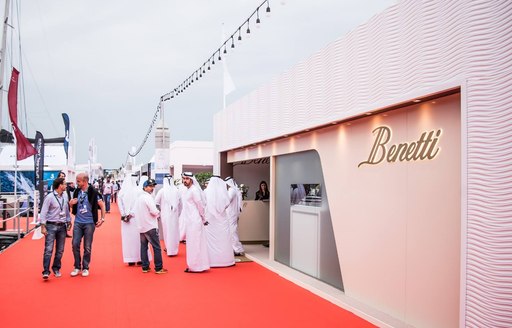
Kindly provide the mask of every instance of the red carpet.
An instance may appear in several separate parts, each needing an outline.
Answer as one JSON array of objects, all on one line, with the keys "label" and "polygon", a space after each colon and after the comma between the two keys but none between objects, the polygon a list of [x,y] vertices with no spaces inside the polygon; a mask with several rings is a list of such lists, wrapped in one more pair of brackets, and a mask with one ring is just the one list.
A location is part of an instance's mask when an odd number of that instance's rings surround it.
[{"label": "red carpet", "polygon": [[32,233],[0,255],[0,327],[64,327],[68,328],[83,327],[232,327],[373,327],[373,325],[288,281],[253,262],[240,263],[231,268],[213,269],[206,273],[196,274],[185,273],[185,247],[181,248],[178,257],[164,257],[164,266],[170,273],[163,275],[148,273],[143,274],[140,267],[129,267],[122,262],[119,212],[114,204],[103,226],[95,231],[89,277],[70,277],[73,260],[70,238],[66,241],[61,278],[56,278],[52,275],[48,281],[43,281],[41,277],[44,240],[31,240]]}]

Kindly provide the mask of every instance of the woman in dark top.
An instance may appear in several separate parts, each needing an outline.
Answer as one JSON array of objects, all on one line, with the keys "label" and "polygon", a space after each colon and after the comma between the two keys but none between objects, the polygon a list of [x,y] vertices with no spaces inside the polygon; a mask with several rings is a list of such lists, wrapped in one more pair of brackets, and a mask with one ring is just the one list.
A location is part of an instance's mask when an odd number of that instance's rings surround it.
[{"label": "woman in dark top", "polygon": [[259,186],[259,190],[256,193],[255,200],[268,200],[269,198],[270,193],[269,192],[267,183],[265,181],[261,181]]}]

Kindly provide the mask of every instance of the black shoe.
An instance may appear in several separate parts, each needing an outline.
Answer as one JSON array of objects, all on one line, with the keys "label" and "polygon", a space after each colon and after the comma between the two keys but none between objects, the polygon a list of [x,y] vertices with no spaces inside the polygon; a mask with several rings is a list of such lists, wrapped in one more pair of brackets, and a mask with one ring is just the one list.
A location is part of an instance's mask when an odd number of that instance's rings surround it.
[{"label": "black shoe", "polygon": [[66,238],[72,238],[72,235],[66,234]]},{"label": "black shoe", "polygon": [[139,261],[135,263],[139,266],[143,265],[142,264],[142,263],[143,262]]},{"label": "black shoe", "polygon": [[239,253],[235,252],[234,255],[237,256],[244,256],[245,254],[243,252]]},{"label": "black shoe", "polygon": [[131,266],[135,266],[135,262],[129,262],[128,265]]}]

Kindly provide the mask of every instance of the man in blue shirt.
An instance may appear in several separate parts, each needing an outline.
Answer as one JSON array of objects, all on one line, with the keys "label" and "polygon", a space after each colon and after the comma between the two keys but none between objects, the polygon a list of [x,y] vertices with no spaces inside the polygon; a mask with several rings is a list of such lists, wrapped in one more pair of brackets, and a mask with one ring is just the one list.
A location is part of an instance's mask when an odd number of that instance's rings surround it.
[{"label": "man in blue shirt", "polygon": [[53,191],[46,195],[40,212],[41,228],[41,232],[45,237],[45,246],[43,258],[43,279],[46,280],[49,278],[50,272],[49,268],[54,247],[56,248],[52,267],[55,277],[61,277],[60,267],[65,245],[66,231],[71,228],[70,216],[67,196],[64,192],[66,189],[65,178],[58,178],[53,181],[52,187]]},{"label": "man in blue shirt", "polygon": [[[72,246],[74,258],[74,269],[71,273],[72,278],[76,276],[81,272],[82,276],[85,277],[89,275],[89,266],[91,258],[93,235],[96,227],[100,227],[104,221],[105,210],[104,203],[101,196],[95,188],[89,184],[89,176],[85,173],[79,173],[76,179],[77,187],[73,194],[73,198],[69,203],[72,207],[72,212],[75,216],[73,232]],[[82,238],[84,241],[84,252],[82,258],[81,251],[81,244]],[[98,218],[98,210],[101,210],[101,219]]]}]

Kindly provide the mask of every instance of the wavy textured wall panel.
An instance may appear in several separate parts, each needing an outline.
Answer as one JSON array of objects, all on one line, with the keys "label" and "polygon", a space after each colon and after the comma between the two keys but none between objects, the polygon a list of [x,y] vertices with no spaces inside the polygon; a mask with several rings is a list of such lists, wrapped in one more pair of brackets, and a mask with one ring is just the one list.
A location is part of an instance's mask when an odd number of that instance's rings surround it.
[{"label": "wavy textured wall panel", "polygon": [[216,135],[217,149],[227,150],[361,114],[383,104],[392,105],[394,101],[441,89],[449,81],[458,81],[462,84],[466,114],[466,158],[462,161],[467,167],[467,177],[462,178],[467,187],[466,210],[467,231],[463,231],[466,262],[462,263],[463,285],[461,326],[476,327],[512,327],[512,172],[512,99],[512,0],[454,0],[422,1],[412,0],[400,2],[293,68],[217,115],[215,127],[238,126]]}]

